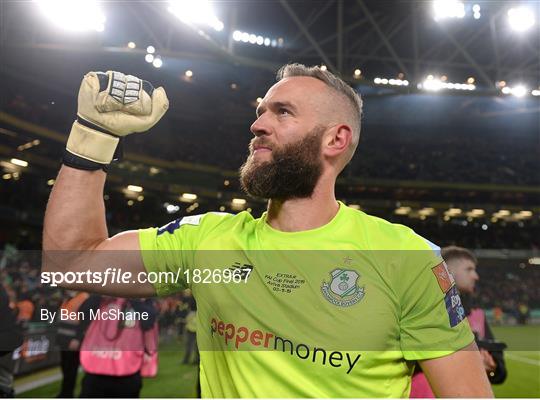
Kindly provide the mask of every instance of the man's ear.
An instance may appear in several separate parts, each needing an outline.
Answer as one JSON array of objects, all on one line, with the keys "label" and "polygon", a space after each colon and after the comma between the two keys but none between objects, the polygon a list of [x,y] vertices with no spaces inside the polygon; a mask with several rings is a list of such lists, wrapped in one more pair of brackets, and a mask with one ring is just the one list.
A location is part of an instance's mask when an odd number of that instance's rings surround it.
[{"label": "man's ear", "polygon": [[330,128],[324,136],[323,149],[323,155],[331,157],[335,157],[340,155],[347,151],[352,142],[352,129],[348,125],[344,124],[339,124]]}]

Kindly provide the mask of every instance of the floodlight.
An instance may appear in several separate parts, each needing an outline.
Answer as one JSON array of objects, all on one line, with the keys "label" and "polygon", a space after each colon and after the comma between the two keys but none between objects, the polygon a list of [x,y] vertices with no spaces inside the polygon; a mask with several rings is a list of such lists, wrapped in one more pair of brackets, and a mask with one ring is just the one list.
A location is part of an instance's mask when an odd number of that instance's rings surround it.
[{"label": "floodlight", "polygon": [[540,96],[540,90],[532,90],[531,94],[534,96]]},{"label": "floodlight", "polygon": [[257,36],[257,40],[256,41],[257,45],[263,45],[264,41],[264,38],[261,36]]},{"label": "floodlight", "polygon": [[433,78],[431,79],[427,78],[423,83],[423,87],[425,90],[432,91],[438,91],[443,87],[443,83],[438,79]]},{"label": "floodlight", "polygon": [[192,202],[196,200],[198,196],[196,194],[188,193],[184,193],[179,197],[180,201],[187,202]]},{"label": "floodlight", "polygon": [[528,90],[524,86],[520,85],[519,86],[513,87],[512,90],[512,95],[516,96],[517,97],[522,97],[526,95]]},{"label": "floodlight", "polygon": [[136,47],[136,43],[134,42],[129,42],[127,46],[131,49],[137,48]]},{"label": "floodlight", "polygon": [[354,74],[355,77],[360,77],[361,74],[361,70],[359,69],[355,69]]},{"label": "floodlight", "polygon": [[401,206],[394,210],[394,213],[398,215],[406,215],[410,213],[412,209],[410,208],[412,207],[405,206]]},{"label": "floodlight", "polygon": [[136,185],[128,185],[126,189],[129,191],[139,193],[143,191],[143,187]]},{"label": "floodlight", "polygon": [[463,1],[453,0],[434,0],[433,3],[434,16],[436,20],[447,18],[463,18],[465,15],[465,9]]},{"label": "floodlight", "polygon": [[146,54],[145,59],[146,62],[151,63],[153,62],[154,58],[155,57],[151,54]]},{"label": "floodlight", "polygon": [[27,167],[28,166],[28,162],[24,160],[21,160],[16,158],[12,158],[10,161],[12,164],[23,167]]},{"label": "floodlight", "polygon": [[249,43],[254,44],[255,44],[257,40],[257,36],[254,34],[250,34],[249,37]]},{"label": "floodlight", "polygon": [[218,19],[214,12],[213,8],[208,0],[170,0],[168,10],[179,19],[183,22],[189,25],[206,25],[212,27],[214,30],[219,31],[223,30],[224,26],[223,22]]},{"label": "floodlight", "polygon": [[478,13],[480,12],[481,8],[479,4],[474,4],[472,8],[473,12]]},{"label": "floodlight", "polygon": [[[442,89],[461,90],[467,90],[471,91],[476,89],[475,85],[471,83],[459,83],[447,82],[436,78],[432,75],[428,75],[426,79],[419,87],[419,88],[430,91],[438,91]],[[469,78],[469,82],[470,82],[474,79]]]},{"label": "floodlight", "polygon": [[248,43],[249,41],[250,36],[249,33],[245,32],[244,31],[241,35],[241,41],[245,43]]},{"label": "floodlight", "polygon": [[211,26],[215,29],[214,30],[218,31],[218,32],[223,30],[224,26],[223,22],[220,21],[216,19]]},{"label": "floodlight", "polygon": [[531,10],[525,7],[520,7],[516,8],[511,8],[507,14],[509,23],[512,29],[516,31],[521,32],[525,31],[531,28],[535,24],[535,20],[534,15]]},{"label": "floodlight", "polygon": [[[391,79],[377,77],[374,79],[374,83],[378,85],[382,85],[403,86],[408,86],[409,82],[406,80],[399,79],[395,79],[391,78]],[[355,70],[355,77],[359,77],[362,71],[358,70],[356,71],[360,71],[360,74],[357,75]]]},{"label": "floodlight", "polygon": [[501,90],[503,94],[510,94],[512,90],[511,89],[511,88],[506,86],[501,89]]},{"label": "floodlight", "polygon": [[540,265],[540,257],[533,257],[528,260],[529,264],[534,265]]},{"label": "floodlight", "polygon": [[99,32],[103,31],[106,18],[99,6],[98,0],[81,0],[77,1],[69,0],[34,0],[38,5],[45,16],[51,20],[54,24],[68,31],[89,31],[94,30]]},{"label": "floodlight", "polygon": [[180,208],[179,206],[171,204],[166,204],[166,206],[165,207],[168,214],[172,214],[178,212]]},{"label": "floodlight", "polygon": [[270,47],[271,41],[271,40],[272,39],[266,38],[264,40],[264,45],[268,47],[269,45]]},{"label": "floodlight", "polygon": [[234,31],[232,36],[234,41],[240,41],[242,38],[242,32],[237,30],[235,31]]},{"label": "floodlight", "polygon": [[186,70],[185,72],[185,76],[189,78],[191,78],[193,76],[193,72],[190,70]]},{"label": "floodlight", "polygon": [[160,68],[163,64],[163,62],[161,58],[159,57],[155,57],[157,58],[154,58],[153,62],[153,66],[156,68]]}]

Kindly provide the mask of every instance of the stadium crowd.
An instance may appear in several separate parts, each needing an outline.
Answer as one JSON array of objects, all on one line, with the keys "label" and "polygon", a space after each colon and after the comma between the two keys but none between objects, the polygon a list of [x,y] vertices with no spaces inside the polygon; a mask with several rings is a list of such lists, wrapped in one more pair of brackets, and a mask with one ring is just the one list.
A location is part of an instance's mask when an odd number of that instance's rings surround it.
[{"label": "stadium crowd", "polygon": [[[516,140],[512,137],[493,133],[493,136],[480,135],[476,132],[448,130],[443,132],[419,132],[414,129],[404,127],[397,131],[386,126],[365,124],[358,153],[347,169],[346,174],[351,177],[379,179],[436,181],[468,183],[484,183],[516,185],[529,185],[540,184],[539,154],[540,150],[539,138],[533,135]],[[244,162],[247,152],[247,145],[251,137],[247,123],[249,119],[242,124],[217,115],[202,122],[177,119],[183,116],[168,115],[161,124],[156,127],[152,135],[134,135],[126,144],[126,150],[170,160],[177,160],[214,166],[235,171]],[[73,117],[63,106],[29,99],[23,95],[13,93],[0,103],[1,110],[23,119],[63,133],[69,132]]]}]

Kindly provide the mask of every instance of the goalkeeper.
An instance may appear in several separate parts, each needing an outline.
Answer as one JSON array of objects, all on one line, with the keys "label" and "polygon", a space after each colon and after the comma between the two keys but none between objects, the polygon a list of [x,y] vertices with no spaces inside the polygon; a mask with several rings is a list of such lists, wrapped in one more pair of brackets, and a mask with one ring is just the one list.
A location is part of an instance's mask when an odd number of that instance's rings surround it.
[{"label": "goalkeeper", "polygon": [[[336,178],[351,159],[359,142],[362,102],[352,88],[328,71],[291,63],[278,71],[278,82],[270,88],[257,109],[257,117],[250,129],[254,136],[248,158],[240,170],[241,185],[248,194],[269,199],[267,212],[255,220],[247,211],[237,214],[210,213],[178,219],[163,227],[124,232],[109,238],[106,225],[103,192],[107,169],[125,136],[150,129],[164,114],[169,106],[164,90],[139,79],[114,72],[86,74],[80,87],[78,115],[69,137],[64,158],[46,210],[43,240],[45,253],[44,272],[104,272],[112,266],[134,273],[157,272],[193,272],[203,267],[216,271],[240,267],[249,271],[243,284],[207,284],[186,278],[180,282],[87,284],[83,283],[65,284],[73,289],[99,292],[115,296],[138,297],[165,295],[190,287],[197,302],[197,339],[200,350],[200,383],[203,397],[408,397],[414,360],[419,362],[437,396],[492,397],[491,390],[454,284],[449,277],[438,248],[402,225],[395,225],[350,208],[335,199]],[[315,260],[302,260],[253,250],[322,250]],[[50,250],[81,250],[81,255],[62,263],[51,261]],[[218,262],[192,250],[236,250],[229,253],[221,252]]]}]

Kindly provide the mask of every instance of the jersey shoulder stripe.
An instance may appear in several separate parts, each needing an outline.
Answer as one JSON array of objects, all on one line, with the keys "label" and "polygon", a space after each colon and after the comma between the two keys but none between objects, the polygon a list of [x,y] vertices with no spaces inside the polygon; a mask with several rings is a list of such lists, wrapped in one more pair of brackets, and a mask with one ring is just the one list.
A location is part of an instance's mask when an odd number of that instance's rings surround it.
[{"label": "jersey shoulder stripe", "polygon": [[174,232],[182,226],[185,225],[199,226],[203,218],[209,215],[215,215],[220,217],[231,216],[234,214],[220,212],[210,212],[208,213],[190,216],[187,216],[174,220],[159,228],[158,227],[157,234],[158,236],[167,233],[174,234]]}]

